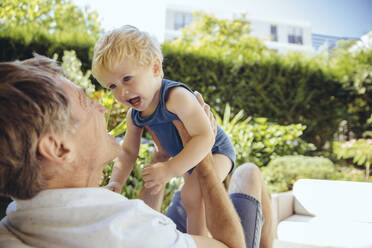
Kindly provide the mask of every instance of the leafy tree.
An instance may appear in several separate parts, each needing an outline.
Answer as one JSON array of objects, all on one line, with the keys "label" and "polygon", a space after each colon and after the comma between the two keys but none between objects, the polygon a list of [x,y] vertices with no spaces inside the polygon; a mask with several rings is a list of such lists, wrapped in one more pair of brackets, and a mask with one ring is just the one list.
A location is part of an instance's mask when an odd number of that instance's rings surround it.
[{"label": "leafy tree", "polygon": [[7,31],[12,32],[19,29],[23,30],[36,31],[53,35],[65,35],[69,33],[79,34],[84,36],[88,35],[95,39],[101,31],[97,11],[90,12],[86,7],[83,11],[77,6],[73,4],[70,0],[2,0],[0,4],[0,16],[1,32]]},{"label": "leafy tree", "polygon": [[72,3],[71,0],[2,0],[0,3],[0,61],[20,60],[30,58],[34,52],[51,57],[55,54],[62,54],[66,50],[75,50],[77,56],[81,61],[84,72],[90,69],[91,64],[91,60],[94,44],[101,32],[100,24],[97,13],[86,8],[82,9]]},{"label": "leafy tree", "polygon": [[371,133],[366,131],[371,129],[371,124],[369,120],[372,116],[372,31],[362,37],[360,41],[346,41],[339,44],[339,48],[332,51],[330,61],[330,67],[332,71],[339,79],[345,89],[350,92],[349,96],[348,115],[345,119],[349,120],[350,129],[357,137],[361,137],[365,134]]},{"label": "leafy tree", "polygon": [[229,60],[233,58],[236,63],[241,62],[247,57],[258,59],[269,51],[263,42],[256,37],[250,35],[250,24],[246,19],[246,15],[243,14],[232,19],[217,19],[214,15],[201,12],[195,12],[193,15],[194,23],[182,30],[182,37],[170,42],[170,44],[181,47],[187,51],[202,51],[203,54]]}]

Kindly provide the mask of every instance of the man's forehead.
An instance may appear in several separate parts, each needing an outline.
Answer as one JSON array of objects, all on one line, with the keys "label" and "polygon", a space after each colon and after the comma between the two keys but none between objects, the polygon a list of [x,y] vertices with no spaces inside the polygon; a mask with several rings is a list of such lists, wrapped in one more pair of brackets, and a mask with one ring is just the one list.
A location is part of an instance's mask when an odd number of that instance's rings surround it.
[{"label": "man's forehead", "polygon": [[58,80],[62,88],[65,93],[71,104],[71,118],[74,125],[78,125],[82,120],[84,120],[86,115],[84,114],[86,107],[86,99],[85,89],[78,86],[66,78],[60,76],[59,80]]},{"label": "man's forehead", "polygon": [[84,93],[85,93],[85,89],[78,86],[66,78],[64,77],[59,77],[58,80],[61,86],[66,93],[66,94],[70,95],[71,94],[79,94],[79,92]]},{"label": "man's forehead", "polygon": [[86,106],[86,94],[85,89],[73,83],[69,80],[63,77],[59,78],[59,82],[62,88],[66,95],[66,96],[72,104],[72,109],[73,107],[74,111],[79,111],[78,109],[87,107]]}]

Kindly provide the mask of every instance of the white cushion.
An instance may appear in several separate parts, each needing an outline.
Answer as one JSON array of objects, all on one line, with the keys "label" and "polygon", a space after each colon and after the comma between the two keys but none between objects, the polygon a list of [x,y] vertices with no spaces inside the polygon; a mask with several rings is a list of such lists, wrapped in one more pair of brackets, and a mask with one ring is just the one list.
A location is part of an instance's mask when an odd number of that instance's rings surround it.
[{"label": "white cushion", "polygon": [[294,184],[293,193],[295,200],[294,210],[296,214],[323,217],[336,217],[342,220],[366,222],[372,223],[372,183],[362,182],[340,181],[305,179],[301,179]]},{"label": "white cushion", "polygon": [[324,248],[324,246],[312,245],[306,245],[302,243],[296,243],[284,241],[276,239],[274,239],[273,246],[275,248]]},{"label": "white cushion", "polygon": [[297,243],[301,243],[306,245],[310,245],[328,247],[344,247],[363,248],[372,247],[372,223],[345,222],[341,217],[337,218],[314,217],[298,215],[294,215],[279,223],[277,231],[278,233],[278,239],[282,241]]}]

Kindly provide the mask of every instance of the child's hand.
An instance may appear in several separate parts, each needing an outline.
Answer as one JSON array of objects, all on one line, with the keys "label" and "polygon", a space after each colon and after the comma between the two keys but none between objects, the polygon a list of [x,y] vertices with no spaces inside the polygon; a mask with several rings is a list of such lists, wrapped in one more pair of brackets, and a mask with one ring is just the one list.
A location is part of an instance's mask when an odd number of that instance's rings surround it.
[{"label": "child's hand", "polygon": [[113,182],[115,181],[111,182],[110,182],[105,186],[103,187],[105,188],[112,191],[116,193],[119,193],[120,195],[122,187],[121,186],[118,182]]},{"label": "child's hand", "polygon": [[152,187],[161,185],[165,184],[170,181],[170,179],[174,176],[170,174],[170,168],[165,161],[165,163],[159,162],[161,163],[157,163],[149,165],[142,170],[142,173],[144,177],[144,182],[145,182],[144,186],[147,188],[152,188]]}]

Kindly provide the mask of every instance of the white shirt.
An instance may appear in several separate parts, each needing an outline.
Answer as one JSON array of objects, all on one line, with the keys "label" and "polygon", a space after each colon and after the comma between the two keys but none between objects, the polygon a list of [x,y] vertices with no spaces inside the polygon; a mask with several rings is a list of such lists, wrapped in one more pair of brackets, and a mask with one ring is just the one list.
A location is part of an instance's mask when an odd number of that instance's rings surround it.
[{"label": "white shirt", "polygon": [[163,248],[171,247],[180,248],[197,248],[196,244],[190,235],[177,231],[176,226],[169,218],[153,210],[140,200],[129,200],[121,195],[102,188],[72,188],[68,189],[45,190],[30,200],[16,200],[7,207],[7,217],[1,220],[0,227],[0,247],[24,247],[17,244],[18,240],[33,247],[46,247],[50,248],[61,247],[100,247],[107,247],[112,248],[116,247]]}]

